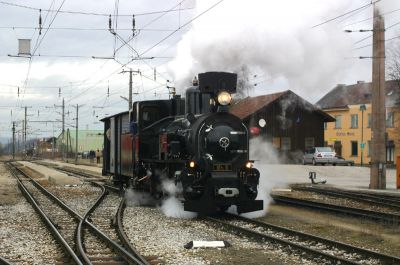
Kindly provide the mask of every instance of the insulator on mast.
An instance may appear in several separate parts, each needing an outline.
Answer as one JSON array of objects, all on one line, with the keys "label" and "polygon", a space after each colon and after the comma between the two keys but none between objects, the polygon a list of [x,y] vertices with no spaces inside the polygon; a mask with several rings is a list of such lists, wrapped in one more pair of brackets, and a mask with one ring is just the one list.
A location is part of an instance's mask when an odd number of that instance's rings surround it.
[{"label": "insulator on mast", "polygon": [[61,94],[61,88],[59,88],[59,98]]},{"label": "insulator on mast", "polygon": [[135,15],[133,15],[132,20],[132,27],[133,37],[135,34]]},{"label": "insulator on mast", "polygon": [[109,18],[109,30],[111,31],[112,24],[111,15],[110,13]]},{"label": "insulator on mast", "polygon": [[41,35],[42,27],[42,21],[41,12],[41,8],[39,11],[39,35]]},{"label": "insulator on mast", "polygon": [[19,98],[20,91],[20,88],[18,86],[18,92],[17,93]]}]

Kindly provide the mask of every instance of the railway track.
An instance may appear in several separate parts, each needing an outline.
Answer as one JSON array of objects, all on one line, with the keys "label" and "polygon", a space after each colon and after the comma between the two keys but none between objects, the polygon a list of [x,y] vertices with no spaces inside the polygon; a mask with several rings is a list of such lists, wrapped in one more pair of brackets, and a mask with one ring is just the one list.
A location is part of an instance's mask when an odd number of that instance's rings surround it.
[{"label": "railway track", "polygon": [[99,183],[103,183],[102,185],[106,187],[107,189],[118,192],[122,190],[121,189],[103,182],[107,181],[104,179],[102,179],[95,175],[89,173],[83,172],[80,170],[69,168],[64,168],[57,165],[50,165],[49,163],[35,162],[37,164],[52,168],[59,171],[66,173],[66,174],[82,178],[83,177],[86,181]]},{"label": "railway track", "polygon": [[290,229],[234,215],[229,214],[219,218],[206,218],[206,219],[223,227],[239,235],[243,235],[263,241],[267,241],[288,247],[290,251],[294,250],[302,254],[307,253],[314,261],[333,264],[400,264],[400,257],[391,256],[332,240],[297,231]]},{"label": "railway track", "polygon": [[[16,176],[20,188],[29,201],[41,215],[57,241],[63,248],[68,258],[67,262],[65,258],[60,264],[126,264],[148,264],[146,260],[139,255],[133,248],[125,248],[127,245],[120,241],[116,242],[117,238],[109,236],[88,220],[88,216],[99,206],[107,192],[103,186],[102,193],[94,204],[83,217],[58,198],[43,187],[38,183],[24,174],[20,169],[14,167],[13,171]],[[50,217],[43,212],[56,207],[61,208],[65,214],[69,215],[71,219],[60,219],[59,214]],[[71,225],[76,222],[80,223],[77,227],[75,224],[73,230]],[[110,227],[97,223],[104,229]],[[83,235],[88,237],[87,241],[82,240]],[[71,230],[75,231],[76,237],[74,237],[74,232],[71,237]],[[79,250],[80,255],[76,255],[76,250]],[[40,201],[40,207],[35,201]],[[103,246],[100,250],[98,246]],[[48,204],[53,202],[53,205]],[[124,247],[120,244],[126,245]]]},{"label": "railway track", "polygon": [[10,262],[4,258],[0,256],[0,265],[12,265],[14,264]]},{"label": "railway track", "polygon": [[344,214],[346,215],[350,215],[355,217],[371,219],[371,220],[389,223],[396,224],[400,224],[400,215],[373,211],[356,208],[336,205],[324,203],[301,199],[284,196],[278,195],[273,195],[271,196],[276,203],[292,205],[305,207],[314,209]]},{"label": "railway track", "polygon": [[17,167],[15,167],[9,164],[11,173],[17,179],[18,186],[22,193],[38,214],[45,224],[59,245],[63,248],[65,255],[64,257],[60,257],[61,261],[59,264],[83,264],[80,259],[76,254],[74,250],[74,246],[73,242],[75,226],[75,219],[66,211],[67,205],[60,201],[60,204],[56,204],[51,200],[42,192],[38,188],[40,184],[30,178]]},{"label": "railway track", "polygon": [[400,196],[397,197],[395,196],[380,194],[374,194],[356,191],[348,191],[336,189],[324,188],[319,188],[311,186],[304,187],[300,186],[293,186],[292,190],[312,192],[331,196],[341,198],[346,198],[362,202],[370,203],[381,206],[395,209],[400,210]]}]

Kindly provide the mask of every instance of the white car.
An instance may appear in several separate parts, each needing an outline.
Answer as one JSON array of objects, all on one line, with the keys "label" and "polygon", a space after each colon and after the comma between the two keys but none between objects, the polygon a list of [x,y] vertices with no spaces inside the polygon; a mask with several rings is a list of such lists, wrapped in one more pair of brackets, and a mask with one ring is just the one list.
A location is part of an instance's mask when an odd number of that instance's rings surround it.
[{"label": "white car", "polygon": [[324,165],[330,163],[328,164],[332,164],[336,165],[337,159],[336,154],[332,149],[331,147],[315,147],[308,150],[304,153],[303,160],[303,164],[311,164],[315,165],[320,164]]}]

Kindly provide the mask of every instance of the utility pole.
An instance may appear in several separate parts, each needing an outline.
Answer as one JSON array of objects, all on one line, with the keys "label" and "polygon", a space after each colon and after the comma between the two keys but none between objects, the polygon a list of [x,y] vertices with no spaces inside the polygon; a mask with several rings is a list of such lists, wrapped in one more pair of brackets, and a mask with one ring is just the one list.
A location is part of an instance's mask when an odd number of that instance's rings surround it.
[{"label": "utility pole", "polygon": [[78,156],[78,118],[79,106],[77,103],[76,108],[76,145],[75,160],[75,164],[77,164]]},{"label": "utility pole", "polygon": [[[130,111],[132,108],[132,77],[133,73],[138,74],[140,74],[140,71],[139,70],[135,71],[134,72],[131,68],[129,71],[129,92],[128,103],[129,105],[128,110]],[[124,70],[120,73],[125,73],[128,72]]]},{"label": "utility pole", "polygon": [[385,139],[386,125],[385,98],[386,95],[385,90],[385,35],[384,20],[376,6],[374,6],[373,33],[373,54],[372,58],[373,62],[372,71],[372,134],[371,144],[372,146],[371,155],[370,187],[370,189],[386,189],[386,143]]},{"label": "utility pole", "polygon": [[23,149],[25,152],[26,148],[26,141],[27,137],[26,139],[27,123],[27,108],[25,105],[25,113],[24,118],[25,116],[24,123],[24,129],[23,144],[24,142]]},{"label": "utility pole", "polygon": [[23,147],[23,151],[27,150],[26,149],[26,145],[27,137],[26,138],[27,132],[27,108],[31,108],[33,107],[29,107],[25,106],[24,109],[24,116],[25,118],[23,122],[23,130],[22,134],[23,133],[22,137]]},{"label": "utility pole", "polygon": [[76,149],[75,154],[75,164],[77,164],[78,156],[78,119],[79,107],[83,106],[84,105],[79,105],[77,104],[75,108],[76,108],[76,138],[75,145]]},{"label": "utility pole", "polygon": [[62,100],[62,105],[53,105],[56,107],[61,107],[62,109],[62,132],[61,141],[61,145],[62,161],[64,161],[65,157],[65,142],[64,144],[65,139],[64,135],[65,129],[65,106],[64,97]]},{"label": "utility pole", "polygon": [[12,149],[13,160],[15,160],[15,122],[13,122],[12,133],[13,133],[12,140],[13,138]]},{"label": "utility pole", "polygon": [[129,74],[129,99],[128,97],[129,101],[128,102],[129,106],[128,110],[130,111],[132,107],[132,69],[130,69]]}]

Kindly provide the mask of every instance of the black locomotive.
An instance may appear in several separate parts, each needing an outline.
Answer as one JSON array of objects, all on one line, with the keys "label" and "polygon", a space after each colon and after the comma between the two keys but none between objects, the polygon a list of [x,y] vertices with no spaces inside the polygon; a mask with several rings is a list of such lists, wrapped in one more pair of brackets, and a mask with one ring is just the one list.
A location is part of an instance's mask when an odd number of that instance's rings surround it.
[{"label": "black locomotive", "polygon": [[157,198],[163,195],[161,184],[165,179],[173,179],[176,186],[180,188],[185,210],[207,214],[217,211],[223,211],[232,205],[236,205],[239,213],[261,210],[263,205],[261,200],[256,200],[259,180],[259,171],[253,167],[253,163],[249,159],[249,134],[246,127],[239,118],[229,113],[228,109],[232,99],[231,94],[236,92],[237,75],[232,73],[218,72],[209,72],[199,74],[192,87],[186,89],[186,99],[176,96],[168,100],[135,101],[130,112],[125,112],[103,119],[105,127],[103,170],[103,175],[112,174],[115,183],[130,185],[135,189],[147,191]]}]

